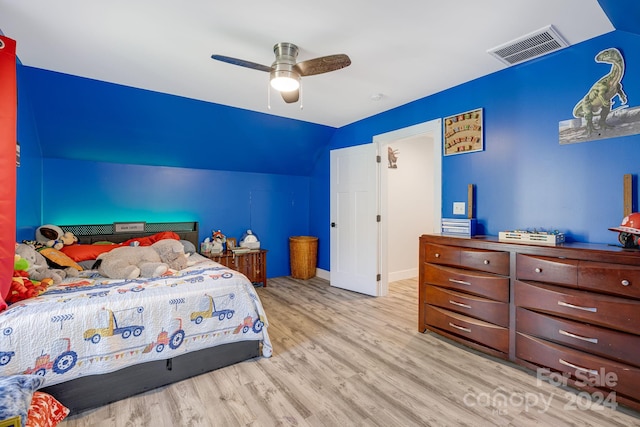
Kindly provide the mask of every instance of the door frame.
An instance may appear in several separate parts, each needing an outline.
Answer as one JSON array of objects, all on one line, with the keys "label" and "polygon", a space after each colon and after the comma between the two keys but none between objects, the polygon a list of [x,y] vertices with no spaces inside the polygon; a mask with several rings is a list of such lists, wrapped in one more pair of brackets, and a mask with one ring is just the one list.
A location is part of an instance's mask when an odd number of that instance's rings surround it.
[{"label": "door frame", "polygon": [[[434,172],[433,205],[433,228],[434,232],[440,229],[442,214],[442,119],[438,118],[430,121],[373,136],[373,143],[378,145],[377,149],[378,153],[387,153],[387,145],[396,141],[411,137],[423,135],[430,137],[432,141],[433,163],[431,167]],[[388,215],[388,207],[386,202],[388,198],[388,174],[379,172],[379,180],[378,211],[381,215],[380,234],[378,253],[381,278],[379,288],[383,291],[381,295],[386,295],[388,291],[388,282],[389,276],[387,255],[389,250],[388,225],[386,219]],[[418,235],[414,244],[418,245]]]}]

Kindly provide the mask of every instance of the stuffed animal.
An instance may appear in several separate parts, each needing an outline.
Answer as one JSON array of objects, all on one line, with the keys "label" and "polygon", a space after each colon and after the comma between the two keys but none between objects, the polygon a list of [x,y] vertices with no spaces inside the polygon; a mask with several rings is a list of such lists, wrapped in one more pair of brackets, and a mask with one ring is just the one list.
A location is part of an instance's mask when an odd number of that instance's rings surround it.
[{"label": "stuffed animal", "polygon": [[71,232],[64,232],[59,226],[48,224],[37,228],[36,233],[36,241],[48,247],[52,247],[59,250],[66,245],[72,245],[78,241],[77,237]]},{"label": "stuffed animal", "polygon": [[34,281],[29,278],[28,270],[29,266],[28,261],[16,253],[14,263],[14,271],[12,280],[9,291],[5,300],[9,305],[25,299],[37,296],[44,292],[53,282],[51,279],[45,279],[39,282]]},{"label": "stuffed animal", "polygon": [[177,270],[187,266],[187,257],[184,251],[184,247],[179,240],[171,239],[163,239],[149,246],[127,246],[119,247],[98,256],[98,272],[103,276],[116,279],[134,279],[138,277],[159,277],[166,273],[170,268]]},{"label": "stuffed animal", "polygon": [[163,239],[151,245],[152,248],[157,252],[160,257],[161,261],[167,264],[169,269],[176,270],[182,270],[188,266],[188,256],[185,252],[184,244],[178,240],[172,239]]},{"label": "stuffed animal", "polygon": [[25,259],[29,265],[27,270],[28,276],[31,280],[40,281],[47,278],[53,279],[53,283],[59,283],[67,276],[67,272],[71,276],[77,276],[79,271],[69,268],[64,269],[66,270],[49,268],[45,257],[29,245],[22,243],[16,246],[15,253]]}]

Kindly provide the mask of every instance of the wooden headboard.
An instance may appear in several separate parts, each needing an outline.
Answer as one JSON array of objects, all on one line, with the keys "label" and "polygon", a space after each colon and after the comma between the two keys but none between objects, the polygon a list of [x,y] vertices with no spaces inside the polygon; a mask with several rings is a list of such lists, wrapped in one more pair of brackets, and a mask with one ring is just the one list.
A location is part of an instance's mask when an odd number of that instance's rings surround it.
[{"label": "wooden headboard", "polygon": [[135,222],[118,222],[109,224],[79,225],[61,225],[60,228],[65,232],[72,232],[78,239],[78,243],[89,244],[101,241],[107,241],[115,243],[120,243],[132,238],[149,236],[164,231],[172,231],[179,235],[182,240],[187,240],[194,244],[197,251],[199,247],[198,222],[173,222],[157,223]]}]

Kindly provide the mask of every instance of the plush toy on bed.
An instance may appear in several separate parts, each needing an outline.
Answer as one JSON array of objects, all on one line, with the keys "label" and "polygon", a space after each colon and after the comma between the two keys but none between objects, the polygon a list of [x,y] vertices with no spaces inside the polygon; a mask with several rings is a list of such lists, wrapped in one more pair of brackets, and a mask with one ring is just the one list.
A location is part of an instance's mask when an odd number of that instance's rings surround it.
[{"label": "plush toy on bed", "polygon": [[40,226],[36,230],[36,241],[43,244],[48,247],[52,247],[58,250],[62,249],[65,245],[72,245],[78,241],[77,237],[71,232],[64,232],[59,226],[48,224]]},{"label": "plush toy on bed", "polygon": [[53,283],[59,283],[68,276],[73,277],[78,276],[78,270],[71,267],[63,269],[58,269],[50,268],[45,257],[33,247],[27,244],[21,243],[16,246],[15,253],[23,258],[28,262],[29,266],[27,270],[30,279],[37,281],[41,281],[44,279],[49,278],[53,279]]},{"label": "plush toy on bed", "polygon": [[52,279],[47,278],[39,282],[29,279],[28,268],[29,266],[27,260],[16,253],[14,263],[14,269],[13,276],[9,291],[5,299],[6,303],[12,304],[25,299],[37,296],[44,292],[52,283]]},{"label": "plush toy on bed", "polygon": [[164,239],[147,246],[127,246],[119,247],[98,256],[98,272],[103,276],[116,279],[134,279],[138,277],[160,277],[170,269],[179,270],[186,267],[188,259],[184,251],[184,246],[179,240],[171,239]]}]

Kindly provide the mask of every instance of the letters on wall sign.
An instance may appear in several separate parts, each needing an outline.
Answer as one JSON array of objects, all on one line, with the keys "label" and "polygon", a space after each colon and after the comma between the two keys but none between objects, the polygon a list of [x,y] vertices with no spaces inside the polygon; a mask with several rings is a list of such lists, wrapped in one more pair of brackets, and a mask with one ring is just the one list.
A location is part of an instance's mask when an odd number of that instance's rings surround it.
[{"label": "letters on wall sign", "polygon": [[0,35],[0,182],[4,183],[0,187],[0,296],[1,294],[0,305],[4,305],[4,298],[8,293],[13,273],[16,232],[16,169],[17,115],[16,64],[16,41]]}]

